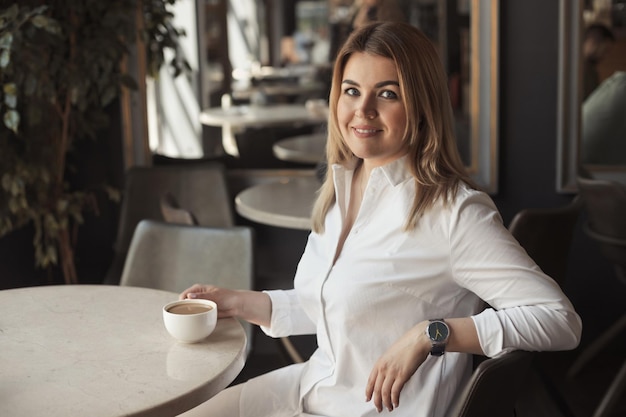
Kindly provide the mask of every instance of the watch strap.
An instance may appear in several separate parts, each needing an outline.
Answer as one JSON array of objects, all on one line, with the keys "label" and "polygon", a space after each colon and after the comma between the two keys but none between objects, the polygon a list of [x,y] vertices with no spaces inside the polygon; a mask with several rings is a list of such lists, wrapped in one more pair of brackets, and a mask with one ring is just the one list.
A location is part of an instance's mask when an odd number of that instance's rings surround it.
[{"label": "watch strap", "polygon": [[445,353],[446,345],[449,335],[449,329],[443,318],[438,318],[440,319],[430,319],[429,322],[431,323],[436,322],[440,322],[444,324],[448,330],[448,335],[444,341],[440,342],[435,342],[435,341],[431,339],[432,340],[432,344],[430,354],[433,356],[441,356]]}]

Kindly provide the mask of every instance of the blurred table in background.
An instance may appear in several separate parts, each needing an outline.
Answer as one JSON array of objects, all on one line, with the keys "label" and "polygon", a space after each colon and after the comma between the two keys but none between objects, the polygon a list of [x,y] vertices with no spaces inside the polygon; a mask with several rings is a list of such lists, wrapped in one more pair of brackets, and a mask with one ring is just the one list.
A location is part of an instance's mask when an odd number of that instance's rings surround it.
[{"label": "blurred table in background", "polygon": [[282,160],[312,164],[316,164],[325,160],[325,150],[327,137],[327,133],[315,133],[308,135],[302,135],[280,140],[273,145],[273,150],[274,154],[277,158]]},{"label": "blurred table in background", "polygon": [[222,144],[226,152],[234,156],[240,156],[234,135],[248,128],[257,128],[286,125],[290,126],[324,124],[327,119],[327,112],[325,108],[314,108],[308,107],[303,104],[280,104],[278,105],[256,106],[232,106],[228,108],[217,107],[204,110],[200,113],[199,119],[201,123],[210,126],[222,127]]},{"label": "blurred table in background", "polygon": [[303,230],[311,230],[311,214],[314,202],[321,184],[314,174],[309,175],[311,176],[287,178],[279,181],[251,186],[238,193],[235,199],[235,206],[238,213],[249,220],[268,225]]}]

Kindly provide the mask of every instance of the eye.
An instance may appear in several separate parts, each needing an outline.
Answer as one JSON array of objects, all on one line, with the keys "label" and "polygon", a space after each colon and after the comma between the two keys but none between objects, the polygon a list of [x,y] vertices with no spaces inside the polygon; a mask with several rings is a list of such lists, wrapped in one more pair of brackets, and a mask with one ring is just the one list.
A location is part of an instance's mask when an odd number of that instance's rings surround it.
[{"label": "eye", "polygon": [[379,94],[380,96],[381,97],[387,99],[398,99],[398,94],[391,90],[384,90]]},{"label": "eye", "polygon": [[359,96],[360,94],[358,90],[356,88],[352,87],[347,87],[349,88],[344,89],[344,94],[350,96]]}]

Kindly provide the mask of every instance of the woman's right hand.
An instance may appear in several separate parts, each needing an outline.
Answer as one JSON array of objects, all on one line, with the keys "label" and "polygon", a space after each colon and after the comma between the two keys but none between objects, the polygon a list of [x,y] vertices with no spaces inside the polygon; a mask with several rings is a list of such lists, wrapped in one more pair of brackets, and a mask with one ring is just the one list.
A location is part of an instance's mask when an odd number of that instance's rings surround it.
[{"label": "woman's right hand", "polygon": [[181,293],[178,299],[206,299],[216,302],[218,309],[218,318],[229,317],[234,317],[239,316],[241,302],[238,296],[238,291],[222,288],[211,285],[206,285],[196,284]]},{"label": "woman's right hand", "polygon": [[219,318],[230,317],[237,317],[255,324],[269,327],[271,316],[271,300],[267,294],[257,291],[227,289],[210,285],[195,284],[181,293],[178,299],[206,299],[214,301],[217,305]]}]

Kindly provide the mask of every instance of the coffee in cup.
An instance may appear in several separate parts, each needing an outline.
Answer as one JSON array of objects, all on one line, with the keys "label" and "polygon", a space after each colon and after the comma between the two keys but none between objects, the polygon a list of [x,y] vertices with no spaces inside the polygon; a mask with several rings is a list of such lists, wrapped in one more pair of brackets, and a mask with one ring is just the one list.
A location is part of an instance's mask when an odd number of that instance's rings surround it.
[{"label": "coffee in cup", "polygon": [[167,311],[174,314],[197,314],[205,312],[212,310],[212,308],[214,307],[199,303],[193,303],[189,303],[181,304],[177,304],[170,307]]},{"label": "coffee in cup", "polygon": [[209,300],[199,299],[190,300],[188,299],[173,302],[168,304],[163,307],[163,318],[165,327],[171,336],[184,343],[194,343],[200,341],[210,335],[215,328],[217,320],[217,306],[215,302]]}]

